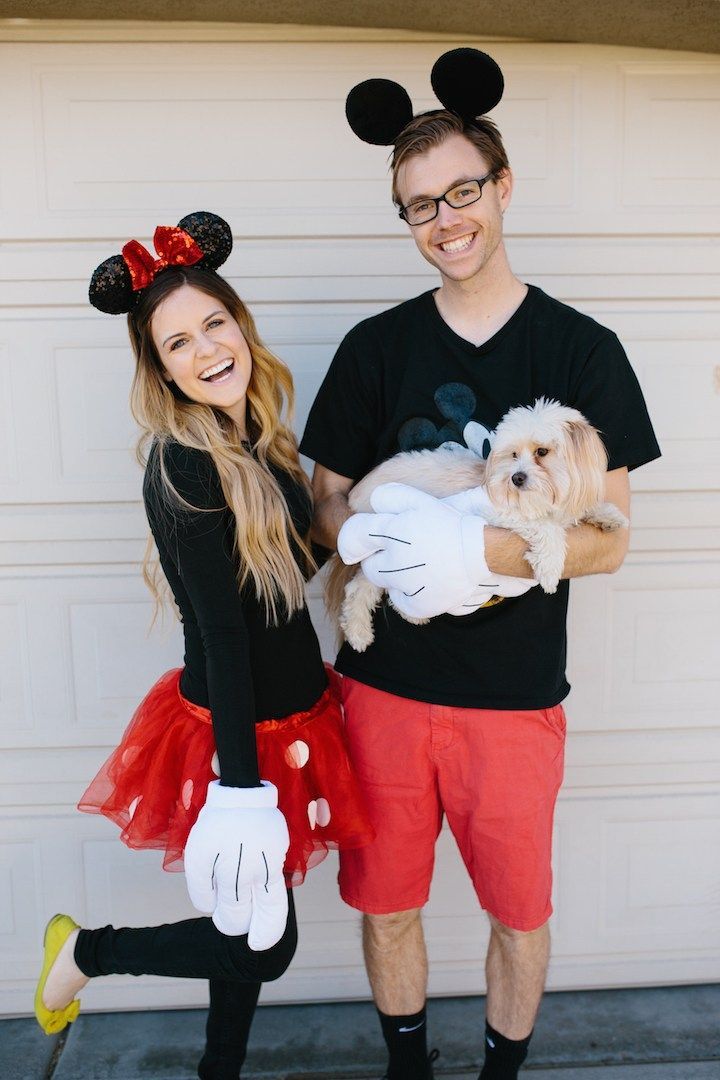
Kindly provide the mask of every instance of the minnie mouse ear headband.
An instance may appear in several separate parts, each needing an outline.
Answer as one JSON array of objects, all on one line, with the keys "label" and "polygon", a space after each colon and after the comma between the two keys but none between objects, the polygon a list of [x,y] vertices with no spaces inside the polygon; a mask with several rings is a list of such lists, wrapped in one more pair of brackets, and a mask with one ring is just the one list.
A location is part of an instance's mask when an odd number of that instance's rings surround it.
[{"label": "minnie mouse ear headband", "polygon": [[101,263],[93,273],[89,288],[89,302],[103,313],[122,314],[131,311],[135,306],[142,292],[163,269],[176,266],[197,266],[215,270],[226,261],[232,251],[232,233],[229,224],[218,216],[207,211],[198,211],[185,216],[176,227],[157,226],[153,240],[157,259],[136,240],[131,240],[123,247],[121,255],[115,255]]},{"label": "minnie mouse ear headband", "polygon": [[[442,106],[468,122],[488,112],[497,105],[503,95],[504,81],[499,65],[487,54],[474,48],[459,48],[444,53],[434,64],[431,74],[431,85]],[[390,80],[377,78],[367,80],[355,86],[348,95],[346,102],[346,115],[351,128],[362,141],[377,145],[392,145],[413,117],[413,107],[407,91],[397,83]]]}]

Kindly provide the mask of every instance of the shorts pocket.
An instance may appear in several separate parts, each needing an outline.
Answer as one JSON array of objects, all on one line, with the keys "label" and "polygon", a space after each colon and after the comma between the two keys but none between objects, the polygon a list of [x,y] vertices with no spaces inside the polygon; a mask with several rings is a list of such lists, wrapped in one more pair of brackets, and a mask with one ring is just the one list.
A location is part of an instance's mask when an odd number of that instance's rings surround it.
[{"label": "shorts pocket", "polygon": [[564,739],[566,735],[566,718],[562,704],[557,705],[540,711],[547,725],[560,737]]}]

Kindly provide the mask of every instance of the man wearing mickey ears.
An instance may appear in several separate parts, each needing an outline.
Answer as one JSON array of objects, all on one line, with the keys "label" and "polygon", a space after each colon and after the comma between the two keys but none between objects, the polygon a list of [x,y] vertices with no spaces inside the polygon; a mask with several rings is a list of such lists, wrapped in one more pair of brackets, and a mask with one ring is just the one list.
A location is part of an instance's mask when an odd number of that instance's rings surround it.
[{"label": "man wearing mickey ears", "polygon": [[[445,814],[492,930],[487,957],[487,1022],[482,1080],[514,1080],[525,1057],[544,985],[549,953],[551,822],[563,768],[567,579],[552,596],[535,587],[499,600],[494,589],[476,587],[489,574],[530,578],[524,543],[516,534],[491,527],[466,529],[463,511],[401,485],[384,485],[373,496],[374,514],[350,515],[346,495],[357,480],[396,451],[461,441],[470,428],[490,434],[508,409],[546,396],[578,409],[602,432],[609,458],[605,498],[629,515],[629,470],[658,457],[659,451],[636,378],[614,333],[518,279],[510,268],[503,239],[503,217],[511,202],[513,179],[499,132],[484,114],[500,100],[504,80],[495,62],[475,49],[447,52],[433,67],[432,86],[445,108],[413,118],[411,102],[401,86],[374,79],[352,90],[346,107],[351,126],[364,141],[393,145],[393,198],[422,256],[440,272],[441,287],[358,324],[342,342],[312,408],[301,450],[315,460],[316,540],[339,551],[346,562],[361,562],[367,578],[389,589],[394,605],[409,615],[432,617],[426,625],[409,624],[386,603],[375,613],[375,641],[361,654],[344,644],[336,664],[343,678],[348,739],[378,833],[375,843],[341,855],[340,886],[344,900],[364,913],[363,951],[389,1054],[388,1080],[422,1080],[432,1076],[425,1029],[427,962],[420,913],[428,897],[435,842]],[[588,524],[569,529],[564,578],[617,571],[627,550],[628,530],[604,533]]]}]

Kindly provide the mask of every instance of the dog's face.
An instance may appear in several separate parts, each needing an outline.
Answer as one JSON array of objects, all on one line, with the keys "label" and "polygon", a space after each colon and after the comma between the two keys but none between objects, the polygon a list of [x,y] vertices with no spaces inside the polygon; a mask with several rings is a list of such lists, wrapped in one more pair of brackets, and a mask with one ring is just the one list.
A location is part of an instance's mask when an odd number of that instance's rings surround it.
[{"label": "dog's face", "polygon": [[518,407],[509,412],[498,427],[488,461],[485,482],[490,499],[499,510],[529,521],[556,512],[573,519],[580,518],[585,511],[602,500],[607,461],[604,447],[596,431],[578,411],[541,398],[533,407]]}]

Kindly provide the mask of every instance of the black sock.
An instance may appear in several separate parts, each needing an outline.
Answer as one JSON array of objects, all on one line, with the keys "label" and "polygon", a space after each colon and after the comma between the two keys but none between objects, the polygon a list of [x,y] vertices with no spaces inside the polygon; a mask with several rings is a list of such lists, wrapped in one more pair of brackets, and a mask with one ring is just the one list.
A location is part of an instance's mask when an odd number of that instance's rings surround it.
[{"label": "black sock", "polygon": [[425,1076],[428,1066],[426,1012],[424,1008],[416,1014],[401,1016],[387,1015],[378,1010],[383,1035],[389,1051],[389,1060],[387,1074],[388,1080],[418,1080]]},{"label": "black sock", "polygon": [[532,1032],[526,1038],[519,1040],[511,1040],[496,1031],[486,1022],[485,1031],[485,1062],[478,1080],[517,1080],[519,1069],[527,1055]]}]

